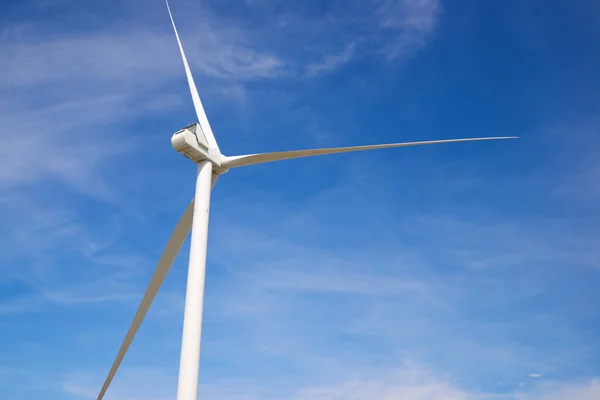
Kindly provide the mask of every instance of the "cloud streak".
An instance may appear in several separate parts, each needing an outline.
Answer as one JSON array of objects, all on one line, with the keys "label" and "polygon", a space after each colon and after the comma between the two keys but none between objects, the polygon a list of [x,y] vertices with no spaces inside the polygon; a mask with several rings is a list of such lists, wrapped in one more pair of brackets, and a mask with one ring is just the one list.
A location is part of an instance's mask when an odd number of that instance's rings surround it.
[{"label": "cloud streak", "polygon": [[379,26],[382,30],[387,31],[392,35],[391,38],[382,50],[384,57],[388,59],[394,59],[407,57],[427,44],[437,27],[442,8],[442,3],[438,0],[382,0],[376,12]]},{"label": "cloud streak", "polygon": [[[198,395],[218,400],[244,400],[267,399],[302,400],[314,399],[319,400],[340,400],[344,399],[361,400],[379,399],[384,400],[547,400],[567,399],[572,400],[593,400],[598,394],[599,386],[595,380],[588,382],[572,382],[560,384],[542,384],[527,393],[520,389],[503,394],[467,391],[448,377],[437,376],[429,371],[411,362],[406,362],[404,367],[382,377],[371,377],[354,373],[357,377],[328,385],[311,385],[296,387],[258,386],[246,381],[225,380],[220,382],[201,383]],[[171,391],[175,389],[174,371],[168,369],[130,368],[123,375],[123,379],[115,382],[115,388],[110,393],[112,398],[134,400],[146,398],[160,400],[172,397]],[[62,384],[63,391],[80,399],[95,398],[95,391],[88,386],[94,375],[77,373],[65,377]]]}]

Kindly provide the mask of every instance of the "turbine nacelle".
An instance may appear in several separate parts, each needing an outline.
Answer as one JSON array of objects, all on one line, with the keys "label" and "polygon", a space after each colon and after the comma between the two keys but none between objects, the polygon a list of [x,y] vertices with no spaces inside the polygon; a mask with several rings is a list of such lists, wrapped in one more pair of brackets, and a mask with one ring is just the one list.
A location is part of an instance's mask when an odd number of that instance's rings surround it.
[{"label": "turbine nacelle", "polygon": [[178,152],[197,164],[203,161],[209,161],[213,166],[213,172],[217,174],[222,174],[227,172],[227,168],[222,167],[222,156],[219,150],[212,148],[201,127],[198,122],[181,129],[172,136],[171,141],[173,148]]}]

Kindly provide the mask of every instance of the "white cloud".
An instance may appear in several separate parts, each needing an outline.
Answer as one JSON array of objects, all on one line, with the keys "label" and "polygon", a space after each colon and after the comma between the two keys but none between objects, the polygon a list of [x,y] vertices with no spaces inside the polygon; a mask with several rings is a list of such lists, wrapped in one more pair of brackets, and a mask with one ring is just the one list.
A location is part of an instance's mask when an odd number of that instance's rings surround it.
[{"label": "white cloud", "polygon": [[[118,239],[120,230],[109,220],[104,223],[87,223],[81,220],[79,212],[71,207],[52,201],[49,196],[45,200],[25,195],[21,191],[13,190],[11,194],[4,195],[0,200],[5,227],[11,234],[0,238],[0,246],[3,250],[0,256],[0,282],[14,283],[19,289],[18,294],[4,296],[0,301],[0,314],[17,314],[43,312],[54,308],[93,303],[117,302],[129,304],[138,304],[147,275],[156,262],[122,245]],[[142,282],[137,280],[143,276]]]},{"label": "white cloud", "polygon": [[600,381],[596,378],[586,382],[559,382],[559,381],[542,384],[534,389],[530,394],[522,394],[515,396],[515,400],[595,400],[600,398]]},{"label": "white cloud", "polygon": [[[0,103],[6,111],[0,118],[0,139],[4,142],[0,154],[0,184],[30,182],[50,176],[56,177],[83,192],[109,197],[109,187],[99,178],[103,166],[114,161],[114,157],[132,150],[122,142],[118,132],[107,134],[115,123],[149,113],[160,115],[178,105],[187,93],[174,95],[164,88],[169,83],[183,83],[183,72],[174,37],[167,28],[157,32],[145,27],[133,27],[129,25],[112,25],[98,30],[72,35],[43,32],[31,24],[13,26],[0,38],[0,88]],[[272,40],[263,40],[248,30],[225,21],[210,13],[202,13],[192,21],[187,15],[180,15],[182,39],[195,74],[205,77],[198,84],[206,99],[211,90],[217,90],[226,98],[245,102],[246,96],[243,82],[284,77],[311,77],[333,71],[357,56],[357,47],[352,38],[341,53],[319,51],[320,60],[311,63],[287,46],[289,53],[285,54],[272,50]],[[407,53],[421,46],[435,26],[439,5],[437,1],[405,0],[401,2],[381,2],[373,29],[371,19],[358,19],[370,31],[381,29],[395,33],[387,52],[389,58]],[[28,149],[29,158],[14,149]]]},{"label": "white cloud", "polygon": [[[552,387],[539,386],[526,393],[516,389],[511,392],[497,393],[472,391],[464,388],[451,379],[437,375],[412,363],[406,363],[402,368],[390,373],[371,375],[354,370],[353,378],[316,385],[307,384],[303,385],[280,386],[277,377],[268,383],[249,379],[233,379],[223,378],[209,383],[201,382],[198,397],[219,400],[256,400],[261,399],[306,400],[497,400],[596,400],[600,392],[600,386],[595,380],[588,383],[564,382],[555,382]],[[108,393],[109,397],[116,400],[132,400],[145,399],[160,400],[174,397],[176,389],[176,370],[172,368],[150,368],[128,367],[119,373]],[[102,382],[103,376],[99,374],[75,373],[62,378],[62,390],[78,399],[94,398],[97,393],[95,389]]]},{"label": "white cloud", "polygon": [[110,96],[79,99],[66,102],[60,102],[56,105],[38,105],[35,110],[29,109],[24,105],[13,106],[6,104],[7,113],[0,116],[0,135],[3,145],[0,149],[0,188],[17,184],[36,182],[45,178],[54,178],[70,185],[79,191],[99,197],[109,198],[113,195],[100,174],[106,162],[130,152],[132,148],[127,139],[123,140],[113,133],[99,134],[99,130],[106,124],[107,120],[113,122],[123,118],[130,112],[148,110],[148,103],[132,105],[131,98]]},{"label": "white cloud", "polygon": [[[163,83],[169,79],[183,77],[181,61],[174,37],[172,33],[158,34],[141,28],[117,33],[105,32],[88,33],[78,36],[60,36],[36,37],[34,32],[24,39],[5,38],[0,48],[5,55],[0,62],[4,88],[10,89],[21,86],[29,87],[46,83],[69,81],[73,84],[84,82],[110,82],[123,84],[129,87],[136,85],[152,86]],[[242,80],[277,76],[285,66],[276,56],[255,50],[248,44],[244,43],[244,34],[233,29],[214,32],[204,23],[195,24],[195,30],[187,33],[182,39],[194,71],[209,77]]]},{"label": "white cloud", "polygon": [[348,63],[352,58],[354,54],[355,45],[352,43],[345,48],[341,53],[337,54],[329,54],[325,55],[323,61],[317,63],[311,64],[306,67],[306,75],[311,76],[322,74],[337,69],[341,66]]},{"label": "white cloud", "polygon": [[[484,395],[472,393],[461,389],[449,380],[437,377],[412,365],[388,375],[386,379],[361,377],[358,373],[356,378],[326,385],[281,387],[276,386],[278,379],[274,379],[270,385],[259,385],[255,382],[227,379],[217,382],[201,384],[199,396],[219,400],[253,400],[258,399],[313,400],[370,400],[374,399],[387,400],[471,400],[489,398]],[[160,399],[172,397],[176,388],[174,384],[176,373],[173,369],[125,368],[117,378],[113,387],[109,388],[109,394],[114,400]],[[101,375],[71,374],[64,379],[62,386],[65,392],[82,399],[94,397],[95,392],[90,385],[93,380],[101,382]],[[161,380],[153,378],[160,376]]]},{"label": "white cloud", "polygon": [[[506,374],[523,377],[534,371],[560,370],[588,352],[574,325],[564,324],[562,310],[553,305],[540,312],[536,300],[564,287],[544,278],[550,269],[556,271],[574,263],[585,265],[596,260],[591,243],[581,245],[588,253],[578,252],[571,247],[574,236],[566,240],[560,229],[549,229],[555,222],[547,220],[528,221],[493,217],[489,214],[475,218],[471,210],[453,209],[453,217],[443,216],[430,209],[419,217],[405,210],[394,212],[397,199],[379,191],[371,202],[370,194],[356,193],[356,175],[346,171],[349,180],[293,204],[294,210],[290,215],[290,204],[280,211],[267,193],[258,200],[246,197],[240,209],[228,202],[227,211],[212,228],[214,262],[226,274],[211,294],[214,308],[206,313],[210,321],[227,322],[244,333],[249,349],[281,353],[288,363],[303,364],[308,357],[326,356],[350,364],[382,362],[373,356],[368,345],[345,348],[326,345],[348,337],[358,338],[386,349],[388,360],[407,355],[443,368],[450,368],[461,376],[476,380],[494,375],[503,380]],[[393,179],[374,178],[383,168],[372,165],[362,171],[368,176],[370,188],[394,186]],[[539,336],[556,343],[552,352],[544,351],[542,346],[515,338]],[[367,204],[370,212],[362,214],[355,212]],[[353,229],[347,229],[346,219],[352,219]],[[243,214],[246,227],[235,217]],[[337,230],[338,221],[346,231]],[[430,185],[437,190],[437,181]]]},{"label": "white cloud", "polygon": [[384,47],[383,52],[386,58],[391,59],[407,56],[426,45],[428,41],[434,32],[437,26],[442,7],[440,0],[382,0],[377,11],[378,20],[380,28],[391,33],[391,36]]},{"label": "white cloud", "polygon": [[[291,54],[302,54],[312,60],[307,69],[305,76],[313,76],[319,72],[326,72],[331,68],[342,66],[353,60],[375,55],[388,59],[404,59],[412,56],[429,42],[438,25],[442,7],[441,0],[375,0],[371,1],[353,1],[330,4],[324,12],[317,16],[292,3],[278,2],[251,2],[252,7],[260,7],[264,11],[261,23],[295,45],[293,49],[288,49]],[[328,49],[328,55],[321,61],[323,49]],[[271,10],[276,10],[273,16],[266,16]],[[346,48],[344,52],[339,52],[339,48]]]},{"label": "white cloud", "polygon": [[[183,89],[184,75],[174,36],[170,31],[159,34],[143,28],[107,27],[106,31],[88,32],[74,36],[51,34],[42,35],[32,25],[8,31],[0,40],[0,88],[0,104],[4,111],[0,117],[0,185],[11,185],[32,182],[49,177],[57,178],[83,192],[103,197],[110,197],[110,189],[101,178],[102,168],[136,148],[128,146],[116,124],[145,114],[162,115],[180,105],[186,91],[174,95],[164,86],[175,82]],[[228,99],[245,100],[244,81],[297,75],[299,70],[267,50],[255,49],[246,32],[235,27],[228,28],[217,22],[195,18],[194,30],[182,28],[183,41],[195,75],[205,77],[198,83],[204,98],[216,90]],[[313,67],[313,74],[333,68],[342,61],[326,56],[323,65]],[[220,26],[216,31],[211,25]],[[18,150],[27,150],[25,155]]]}]

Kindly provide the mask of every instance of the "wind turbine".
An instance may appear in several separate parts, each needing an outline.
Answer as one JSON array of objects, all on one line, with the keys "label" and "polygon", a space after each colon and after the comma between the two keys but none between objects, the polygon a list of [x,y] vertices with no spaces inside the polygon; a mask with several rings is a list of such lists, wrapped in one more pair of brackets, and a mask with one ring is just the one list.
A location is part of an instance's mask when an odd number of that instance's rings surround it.
[{"label": "wind turbine", "polygon": [[194,82],[173,17],[167,0],[167,8],[180,51],[198,122],[182,129],[172,136],[171,143],[176,150],[197,164],[197,171],[195,197],[187,207],[177,224],[165,247],[138,309],[97,398],[99,400],[103,398],[150,306],[190,230],[192,230],[185,302],[177,400],[197,400],[202,322],[209,214],[211,190],[220,175],[226,173],[229,169],[276,161],[322,155],[387,148],[446,143],[489,140],[512,139],[518,137],[482,137],[370,145],[263,153],[234,156],[226,156],[221,153],[209,123]]}]

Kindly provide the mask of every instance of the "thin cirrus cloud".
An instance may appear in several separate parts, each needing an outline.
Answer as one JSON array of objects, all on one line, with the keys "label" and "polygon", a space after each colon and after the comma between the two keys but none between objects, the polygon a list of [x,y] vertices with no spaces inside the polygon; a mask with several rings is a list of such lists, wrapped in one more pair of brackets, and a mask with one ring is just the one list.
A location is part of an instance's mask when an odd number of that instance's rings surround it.
[{"label": "thin cirrus cloud", "polygon": [[[600,392],[600,385],[595,381],[559,386],[552,383],[531,393],[521,392],[506,394],[498,394],[469,391],[462,389],[447,377],[438,376],[414,363],[406,362],[404,368],[385,375],[368,379],[354,379],[327,385],[317,385],[299,388],[264,387],[254,386],[251,382],[226,380],[215,384],[200,384],[199,395],[219,400],[245,400],[268,399],[303,400],[313,399],[320,400],[341,400],[345,399],[364,400],[376,399],[387,400],[545,400],[567,399],[572,400],[595,400]],[[171,392],[176,385],[176,375],[172,369],[160,368],[132,368],[125,371],[123,381],[116,381],[112,393],[114,398],[136,400],[150,397],[158,400],[172,398]],[[63,377],[61,385],[64,393],[81,399],[94,398],[96,394],[92,383],[100,377],[85,373],[72,373]]]},{"label": "thin cirrus cloud", "polygon": [[428,41],[434,33],[440,17],[442,6],[440,0],[406,0],[400,1],[384,0],[376,11],[379,18],[379,25],[382,30],[390,32],[393,38],[383,47],[382,52],[387,59],[393,59],[407,56],[426,45]]},{"label": "thin cirrus cloud", "polygon": [[[0,153],[0,187],[9,188],[51,178],[66,184],[81,193],[109,201],[117,201],[118,195],[104,177],[106,168],[116,165],[140,146],[123,141],[116,124],[134,120],[145,113],[161,115],[181,106],[184,99],[160,88],[176,79],[181,81],[181,67],[173,37],[167,23],[161,33],[144,27],[112,25],[75,35],[60,32],[48,33],[37,28],[35,24],[29,23],[6,29],[0,40],[0,77],[4,89],[0,95],[0,103],[6,112],[0,115],[0,137],[3,143]],[[314,54],[304,61],[300,53],[281,54],[268,41],[257,47],[260,37],[253,37],[252,32],[231,23],[223,23],[215,13],[199,13],[191,26],[189,18],[180,9],[182,35],[195,73],[205,77],[204,93],[217,92],[228,101],[246,99],[245,81],[291,78],[314,77],[334,71],[356,58],[368,54],[357,38],[340,35],[347,44],[331,48],[331,54]],[[387,2],[376,2],[367,18],[358,18],[357,22],[378,46],[399,46],[417,49],[434,30],[439,7],[438,1],[418,2],[407,0],[393,7]],[[35,157],[26,159],[12,149],[27,148]],[[385,40],[375,37],[380,29],[396,33]],[[333,36],[341,31],[334,23],[328,33]],[[381,19],[395,14],[394,23]],[[348,17],[340,26],[355,20]],[[296,28],[288,26],[283,34]],[[28,135],[14,135],[23,131]]]},{"label": "thin cirrus cloud", "polygon": [[[108,26],[104,30],[73,36],[61,34],[39,35],[30,24],[15,33],[4,34],[0,47],[5,56],[0,62],[0,68],[5,87],[32,86],[48,82],[72,81],[77,84],[82,80],[113,81],[133,85],[137,82],[149,85],[181,74],[171,32],[158,33],[143,27]],[[308,75],[313,76],[336,68],[363,54],[355,51],[354,38],[344,35],[350,43],[318,60],[311,61],[289,58],[294,51],[281,54],[269,49],[268,40],[258,48],[252,40],[254,34],[239,27],[225,24],[212,13],[200,13],[194,19],[193,30],[187,25],[183,39],[196,73],[210,77],[237,80],[259,79]],[[424,45],[435,30],[441,6],[438,0],[375,1],[375,7],[364,7],[372,10],[369,16],[333,22],[327,27],[331,32],[305,31],[307,37],[311,39],[311,33],[335,35],[342,25],[355,24],[364,31],[370,47],[378,47],[390,58],[400,57],[417,50]],[[296,29],[287,26],[280,31],[284,35]],[[388,32],[389,37],[378,37],[382,31]],[[186,15],[181,15],[184,22],[190,21]],[[355,12],[364,11],[360,7]],[[269,21],[278,24],[282,21]]]},{"label": "thin cirrus cloud", "polygon": [[[58,32],[44,34],[30,23],[18,28],[8,29],[0,40],[0,79],[4,88],[0,100],[8,112],[2,115],[0,135],[5,144],[1,149],[0,178],[3,184],[33,181],[49,174],[88,193],[99,193],[109,198],[108,189],[99,176],[104,162],[109,162],[124,151],[129,151],[107,127],[124,120],[130,120],[144,113],[163,113],[181,104],[181,98],[163,92],[152,101],[155,90],[176,79],[181,80],[181,67],[173,37],[167,26],[161,33],[140,27],[110,25],[100,30],[73,35]],[[190,26],[189,19],[180,9],[182,35],[195,73],[204,77],[210,95],[211,86],[227,98],[242,99],[246,97],[243,82],[252,80],[314,77],[336,70],[357,57],[365,55],[365,47],[354,43],[359,39],[342,35],[347,43],[340,48],[333,46],[330,54],[306,54],[302,52],[283,54],[270,47],[268,40],[258,48],[251,32],[219,20],[215,14],[201,13]],[[385,40],[372,37],[379,45],[415,49],[423,44],[434,28],[439,5],[437,1],[418,2],[407,0],[393,7],[386,2],[376,3],[375,12],[366,19],[359,19],[358,24],[364,28],[367,37],[374,36],[382,29],[395,33]],[[31,148],[39,157],[23,166],[23,159],[9,149]],[[95,189],[86,183],[86,176],[95,176],[98,180]],[[28,137],[15,137],[12,132],[27,128]],[[340,27],[333,24],[325,34],[336,36]],[[102,134],[89,135],[96,129],[102,129]],[[384,14],[394,20],[380,20]],[[86,135],[76,134],[85,127]],[[44,133],[33,127],[44,126]],[[284,36],[292,29],[281,31]],[[391,49],[389,55],[399,52]]]}]

